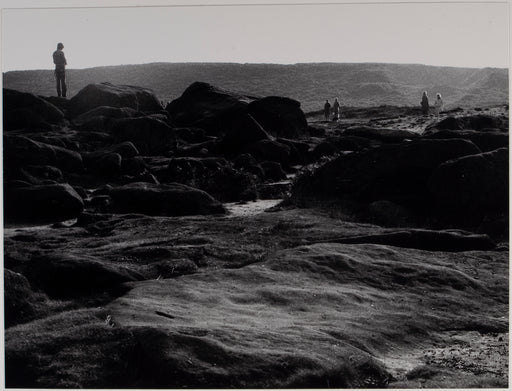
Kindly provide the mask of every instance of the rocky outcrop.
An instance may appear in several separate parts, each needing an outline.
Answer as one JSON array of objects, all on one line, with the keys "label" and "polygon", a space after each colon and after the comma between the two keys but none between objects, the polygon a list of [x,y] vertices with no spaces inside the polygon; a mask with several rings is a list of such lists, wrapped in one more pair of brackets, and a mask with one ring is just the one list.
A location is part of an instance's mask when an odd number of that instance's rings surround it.
[{"label": "rocky outcrop", "polygon": [[176,148],[176,141],[175,134],[170,126],[166,123],[158,119],[147,116],[145,117],[118,119],[113,126],[111,132],[117,142],[124,142],[128,141],[133,143],[137,148],[140,153],[147,155],[156,155],[165,153]]},{"label": "rocky outcrop", "polygon": [[498,211],[503,212],[507,211],[508,203],[509,173],[508,175],[509,159],[508,148],[501,148],[494,151],[462,157],[444,162],[434,170],[428,184],[430,192],[441,205],[445,205],[453,209],[476,215],[491,211]]},{"label": "rocky outcrop", "polygon": [[108,194],[112,200],[111,210],[115,213],[138,213],[156,216],[174,216],[195,215],[218,214],[226,213],[224,207],[206,192],[184,185],[175,183],[158,185],[141,182],[137,182],[118,187],[112,188]]},{"label": "rocky outcrop", "polygon": [[441,130],[423,136],[423,138],[434,139],[441,139],[460,138],[469,140],[479,147],[482,152],[487,152],[504,147],[508,147],[509,143],[509,134],[501,131],[484,131],[462,130]]},{"label": "rocky outcrop", "polygon": [[488,129],[497,129],[505,131],[508,131],[508,118],[489,115],[480,114],[478,115],[454,117],[451,116],[444,119],[439,122],[427,127],[427,130],[435,129],[444,130],[461,130],[468,129],[480,131]]},{"label": "rocky outcrop", "polygon": [[142,115],[139,112],[132,108],[126,107],[121,107],[99,106],[79,115],[73,119],[73,123],[80,131],[92,131],[109,133],[117,119],[127,118],[131,118]]},{"label": "rocky outcrop", "polygon": [[158,112],[163,109],[158,99],[150,89],[139,87],[123,85],[116,85],[109,83],[100,83],[96,84],[90,84],[81,90],[69,100],[68,115],[71,119],[98,107],[105,106],[120,108],[130,108],[140,112],[149,113]]},{"label": "rocky outcrop", "polygon": [[44,292],[50,297],[65,298],[77,297],[114,289],[120,284],[130,281],[134,281],[140,278],[138,274],[122,266],[110,265],[92,256],[61,253],[52,253],[47,255],[32,258],[29,262],[24,264],[21,268],[22,273],[27,277],[31,284]]},{"label": "rocky outcrop", "polygon": [[14,170],[25,165],[51,165],[59,168],[65,171],[72,172],[80,172],[84,169],[81,155],[77,152],[61,147],[39,142],[23,136],[9,136],[3,137],[4,151],[4,164],[6,170]]},{"label": "rocky outcrop", "polygon": [[298,178],[293,190],[295,196],[333,197],[343,199],[353,199],[371,201],[386,199],[391,201],[404,200],[411,197],[417,201],[418,197],[423,199],[428,193],[427,182],[434,169],[442,163],[448,160],[481,152],[474,144],[466,140],[458,139],[448,140],[420,140],[398,144],[386,144],[378,147],[340,156],[326,163],[311,173]]},{"label": "rocky outcrop", "polygon": [[298,101],[284,97],[270,96],[255,101],[249,104],[248,109],[249,114],[253,116],[262,126],[266,130],[271,134],[278,137],[291,138],[297,138],[306,134],[308,126],[305,116]]},{"label": "rocky outcrop", "polygon": [[52,104],[45,100],[33,94],[21,92],[3,88],[3,124],[4,130],[9,130],[25,128],[37,129],[39,128],[45,130],[51,129],[51,124],[62,124],[64,121],[64,113]]},{"label": "rocky outcrop", "polygon": [[380,128],[376,128],[365,126],[353,126],[355,127],[350,127],[343,132],[343,136],[355,136],[390,143],[394,143],[401,142],[405,140],[410,140],[418,138],[420,134],[406,130],[398,129]]},{"label": "rocky outcrop", "polygon": [[165,108],[176,125],[184,127],[197,127],[202,128],[213,134],[218,134],[222,132],[226,132],[229,124],[230,117],[235,114],[246,113],[247,104],[255,98],[253,98],[224,90],[202,82],[195,82],[188,87],[179,98],[169,103]]},{"label": "rocky outcrop", "polygon": [[39,185],[19,187],[6,187],[4,190],[4,215],[7,222],[48,222],[61,221],[77,217],[82,211],[84,207],[82,199],[69,184],[50,184],[48,185]]}]

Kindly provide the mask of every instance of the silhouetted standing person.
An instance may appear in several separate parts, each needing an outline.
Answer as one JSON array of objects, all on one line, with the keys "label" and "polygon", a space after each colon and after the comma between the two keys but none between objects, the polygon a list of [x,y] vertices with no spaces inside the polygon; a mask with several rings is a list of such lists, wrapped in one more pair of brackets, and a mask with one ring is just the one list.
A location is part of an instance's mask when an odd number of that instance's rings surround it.
[{"label": "silhouetted standing person", "polygon": [[439,116],[440,112],[442,109],[444,103],[443,101],[440,93],[437,93],[437,95],[436,100],[434,105],[435,115],[438,116]]},{"label": "silhouetted standing person", "polygon": [[423,94],[421,102],[421,106],[422,114],[427,115],[429,114],[429,101],[428,96],[426,91],[424,91]]},{"label": "silhouetted standing person", "polygon": [[324,105],[324,116],[326,120],[328,120],[330,116],[331,109],[331,105],[327,99]]},{"label": "silhouetted standing person", "polygon": [[59,97],[66,97],[67,88],[66,84],[65,67],[67,64],[65,56],[62,50],[65,46],[61,43],[57,43],[57,50],[53,54],[53,61],[55,65],[55,73],[57,93]]},{"label": "silhouetted standing person", "polygon": [[340,105],[338,101],[338,98],[335,98],[333,105],[333,109],[334,113],[333,120],[337,121],[339,119],[340,109]]}]

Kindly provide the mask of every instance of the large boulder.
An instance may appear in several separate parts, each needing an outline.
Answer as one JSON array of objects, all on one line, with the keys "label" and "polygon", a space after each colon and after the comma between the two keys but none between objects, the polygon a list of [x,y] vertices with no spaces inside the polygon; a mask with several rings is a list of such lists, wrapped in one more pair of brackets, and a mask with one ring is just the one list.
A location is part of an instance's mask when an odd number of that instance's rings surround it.
[{"label": "large boulder", "polygon": [[112,211],[115,213],[140,213],[148,215],[167,216],[200,215],[226,213],[225,207],[207,193],[203,191],[184,185],[175,183],[158,185],[139,182],[111,189],[109,194],[112,200]]},{"label": "large boulder", "polygon": [[4,130],[9,130],[25,128],[36,128],[49,129],[51,124],[61,124],[64,120],[64,113],[56,107],[47,101],[33,94],[3,88],[3,124]]},{"label": "large boulder", "polygon": [[92,131],[109,133],[117,119],[126,118],[132,118],[140,115],[140,113],[133,108],[125,107],[121,107],[99,106],[79,115],[73,119],[73,123],[80,131]]},{"label": "large boulder", "polygon": [[412,198],[416,200],[427,195],[427,181],[434,169],[440,164],[448,160],[481,152],[474,144],[466,140],[458,139],[448,140],[419,140],[398,144],[385,144],[381,146],[340,156],[326,163],[315,170],[299,177],[293,188],[293,196],[306,196],[364,200],[369,202],[384,199],[396,202],[403,201]]},{"label": "large boulder", "polygon": [[224,132],[228,124],[230,117],[235,113],[245,113],[247,106],[254,98],[221,89],[204,82],[194,82],[185,90],[181,96],[167,105],[166,109],[173,121],[178,126],[189,126],[202,128],[214,134]]},{"label": "large boulder", "polygon": [[508,148],[501,148],[494,151],[462,157],[445,162],[434,170],[428,184],[429,189],[439,203],[458,210],[466,211],[476,215],[490,211],[504,212],[508,209],[509,163]]},{"label": "large boulder", "polygon": [[156,118],[148,116],[144,117],[118,119],[113,126],[111,132],[117,142],[123,142],[128,141],[132,142],[141,153],[147,155],[156,155],[165,153],[176,148],[176,138],[173,129],[166,123]]},{"label": "large boulder", "polygon": [[43,185],[16,187],[6,186],[4,189],[4,215],[7,222],[48,222],[61,221],[77,217],[82,211],[84,207],[83,200],[69,184],[51,184],[49,185]]},{"label": "large boulder", "polygon": [[70,99],[68,109],[68,115],[72,118],[95,108],[102,106],[107,106],[121,108],[127,107],[142,112],[147,113],[158,112],[162,110],[161,103],[155,95],[152,90],[140,87],[124,85],[116,85],[105,82],[96,84],[89,84],[77,93],[74,97]]},{"label": "large boulder", "polygon": [[307,121],[298,101],[285,97],[269,96],[250,103],[248,107],[248,111],[263,128],[274,136],[288,138],[297,138],[307,134],[308,130]]},{"label": "large boulder", "polygon": [[36,141],[23,136],[4,136],[3,140],[4,146],[4,165],[6,170],[11,170],[16,169],[25,165],[49,165],[57,167],[64,171],[71,172],[81,172],[83,169],[83,164],[81,156],[79,153],[65,148]]},{"label": "large boulder", "polygon": [[441,130],[423,136],[424,138],[433,139],[438,139],[461,138],[469,140],[479,147],[482,152],[487,152],[504,147],[508,147],[509,143],[509,138],[508,134],[500,131],[484,131],[462,130]]},{"label": "large boulder", "polygon": [[427,127],[427,130],[435,129],[444,130],[457,130],[470,129],[480,131],[487,129],[493,129],[508,130],[508,118],[479,114],[478,115],[459,117],[453,117],[451,116],[444,119],[439,122]]},{"label": "large boulder", "polygon": [[113,289],[125,282],[138,280],[140,277],[138,273],[134,272],[123,266],[110,265],[99,259],[91,256],[62,253],[52,253],[47,255],[37,256],[20,267],[32,285],[43,291],[51,297],[66,298],[76,297]]}]

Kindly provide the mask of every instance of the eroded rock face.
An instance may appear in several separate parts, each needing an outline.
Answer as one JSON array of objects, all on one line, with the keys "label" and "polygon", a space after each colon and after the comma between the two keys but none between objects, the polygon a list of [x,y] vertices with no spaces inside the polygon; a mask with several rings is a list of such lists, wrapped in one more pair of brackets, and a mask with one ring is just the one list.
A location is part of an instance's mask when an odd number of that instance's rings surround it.
[{"label": "eroded rock face", "polygon": [[225,213],[224,207],[207,193],[203,191],[184,185],[174,183],[158,185],[140,182],[118,187],[112,189],[109,194],[112,199],[112,211],[116,213],[140,213],[149,215],[166,216],[200,215],[207,214],[220,214]]},{"label": "eroded rock face", "polygon": [[447,205],[458,210],[464,210],[470,213],[481,214],[487,211],[506,211],[508,206],[508,187],[509,183],[508,166],[508,148],[501,148],[494,151],[462,157],[445,162],[434,170],[429,181],[429,189],[441,205]]},{"label": "eroded rock face", "polygon": [[82,199],[69,184],[50,184],[48,185],[39,185],[19,187],[6,187],[4,191],[4,214],[7,221],[14,222],[48,222],[61,221],[77,217],[82,211],[84,207]]},{"label": "eroded rock face", "polygon": [[3,109],[4,123],[3,121],[4,130],[10,130],[24,128],[38,128],[49,129],[51,124],[60,124],[64,122],[64,113],[54,105],[43,99],[33,94],[7,89],[3,89]]},{"label": "eroded rock face", "polygon": [[130,108],[137,111],[149,113],[162,111],[162,107],[158,99],[150,89],[139,87],[123,85],[116,85],[109,83],[99,83],[97,84],[90,84],[78,92],[74,97],[69,100],[68,115],[72,118],[95,108],[103,106],[122,108]]},{"label": "eroded rock face", "polygon": [[131,118],[142,115],[141,113],[130,107],[120,107],[100,106],[92,109],[79,115],[73,119],[73,123],[80,131],[92,131],[109,133],[117,119],[126,118]]}]

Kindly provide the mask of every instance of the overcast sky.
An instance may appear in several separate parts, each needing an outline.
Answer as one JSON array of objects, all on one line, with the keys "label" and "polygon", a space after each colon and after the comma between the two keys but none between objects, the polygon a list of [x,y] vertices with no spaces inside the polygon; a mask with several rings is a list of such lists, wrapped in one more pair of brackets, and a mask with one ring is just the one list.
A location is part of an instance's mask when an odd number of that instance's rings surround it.
[{"label": "overcast sky", "polygon": [[[176,1],[49,1],[2,1],[2,70],[53,69],[51,54],[55,49],[57,42],[64,42],[68,68],[85,68],[94,66],[159,62],[229,62],[252,63],[345,62],[367,62],[412,63],[468,67],[509,67],[509,2],[457,3],[440,2],[414,3],[363,3],[262,5],[258,0],[222,1],[223,5],[236,2],[241,5],[212,6],[213,0],[196,1],[204,6],[148,6],[152,4],[176,4]],[[8,7],[32,6],[109,5],[125,6],[136,4],[146,5],[137,7],[79,8],[31,8],[17,9]],[[260,5],[246,5],[249,1]]]}]

